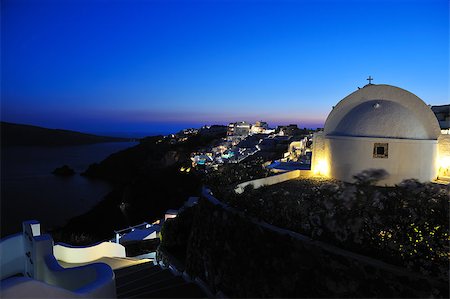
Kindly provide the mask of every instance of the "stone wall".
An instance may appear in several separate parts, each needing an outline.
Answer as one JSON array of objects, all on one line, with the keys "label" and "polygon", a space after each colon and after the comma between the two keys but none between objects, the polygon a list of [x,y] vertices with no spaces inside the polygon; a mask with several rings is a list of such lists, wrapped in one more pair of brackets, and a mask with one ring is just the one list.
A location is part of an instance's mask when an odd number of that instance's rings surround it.
[{"label": "stone wall", "polygon": [[[177,257],[184,261],[186,273],[204,280],[214,293],[220,291],[231,297],[448,297],[448,283],[436,281],[429,278],[408,272],[404,269],[370,258],[349,252],[324,243],[312,240],[305,236],[245,217],[243,213],[229,208],[207,194],[187,217],[182,216],[169,221],[170,225],[163,228],[161,250],[171,253],[171,247],[177,251]],[[182,246],[184,241],[184,252],[180,254]]]}]

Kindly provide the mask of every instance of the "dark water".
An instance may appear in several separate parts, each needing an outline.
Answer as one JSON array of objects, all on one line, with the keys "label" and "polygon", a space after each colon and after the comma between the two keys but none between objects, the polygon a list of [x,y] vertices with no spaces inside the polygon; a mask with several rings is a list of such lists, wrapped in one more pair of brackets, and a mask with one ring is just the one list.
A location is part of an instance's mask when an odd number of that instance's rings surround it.
[{"label": "dark water", "polygon": [[[80,176],[79,173],[85,170],[92,163],[101,161],[113,153],[137,144],[130,142],[123,142],[119,143],[103,143],[88,145],[61,147],[12,147],[2,149],[1,156],[1,236],[21,231],[21,224],[23,220],[34,219],[40,221],[43,227],[48,229],[63,224],[72,217],[86,212],[102,199],[111,189],[108,183],[100,180],[93,180]],[[66,164],[76,171],[76,175],[69,177],[58,177],[51,174],[54,169]]]}]

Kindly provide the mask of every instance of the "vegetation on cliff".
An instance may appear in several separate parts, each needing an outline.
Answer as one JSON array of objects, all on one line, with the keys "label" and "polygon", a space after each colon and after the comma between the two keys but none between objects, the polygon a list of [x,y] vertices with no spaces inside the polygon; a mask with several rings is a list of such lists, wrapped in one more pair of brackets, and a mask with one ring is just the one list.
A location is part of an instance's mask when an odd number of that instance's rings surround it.
[{"label": "vegetation on cliff", "polygon": [[207,173],[204,178],[204,185],[211,189],[214,195],[218,198],[226,197],[230,193],[234,193],[234,190],[237,184],[256,179],[268,177],[272,173],[268,169],[263,167],[262,164],[266,161],[262,158],[258,157],[254,159],[247,159],[240,163],[235,163],[222,165],[217,171]]},{"label": "vegetation on cliff", "polygon": [[221,199],[250,216],[283,228],[289,229],[352,251],[379,258],[387,262],[403,266],[416,272],[448,280],[449,253],[449,189],[443,186],[431,183],[423,183],[413,180],[407,180],[394,187],[381,187],[373,186],[373,176],[361,174],[356,184],[348,184],[337,181],[317,178],[313,179],[299,179],[257,189],[247,188],[243,194],[228,193]]},{"label": "vegetation on cliff", "polygon": [[258,223],[239,210],[229,209],[201,198],[197,206],[182,211],[176,218],[166,221],[162,229],[158,258],[163,262],[167,261],[188,274],[202,279],[214,293],[220,291],[230,298],[363,298],[448,298],[448,283],[384,263],[376,254],[372,259],[329,245],[325,242],[317,242],[308,238],[291,235]]}]

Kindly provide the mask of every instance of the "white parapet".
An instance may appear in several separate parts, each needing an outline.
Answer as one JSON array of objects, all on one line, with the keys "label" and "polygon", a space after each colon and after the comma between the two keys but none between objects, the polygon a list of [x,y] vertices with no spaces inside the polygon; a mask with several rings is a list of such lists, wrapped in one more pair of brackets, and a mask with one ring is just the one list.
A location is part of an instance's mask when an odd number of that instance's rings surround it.
[{"label": "white parapet", "polygon": [[99,259],[103,257],[126,257],[125,247],[121,244],[110,242],[103,242],[98,244],[90,246],[73,246],[61,243],[56,244],[53,248],[53,253],[56,259],[68,263],[82,263],[91,262]]},{"label": "white parapet", "polygon": [[168,209],[170,210],[167,210],[165,214],[164,219],[165,220],[177,217],[178,213],[178,210]]},{"label": "white parapet", "polygon": [[264,178],[254,180],[245,182],[237,185],[235,189],[235,192],[239,194],[243,193],[246,186],[251,185],[252,185],[254,189],[256,189],[266,185],[271,185],[279,183],[300,177],[302,171],[298,170],[293,170],[295,171],[291,171],[276,175]]}]

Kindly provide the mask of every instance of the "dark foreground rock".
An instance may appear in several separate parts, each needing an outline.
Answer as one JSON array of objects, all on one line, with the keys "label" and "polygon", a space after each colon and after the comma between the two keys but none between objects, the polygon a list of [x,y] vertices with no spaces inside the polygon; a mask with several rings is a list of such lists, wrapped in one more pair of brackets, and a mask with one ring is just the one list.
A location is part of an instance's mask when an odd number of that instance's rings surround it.
[{"label": "dark foreground rock", "polygon": [[67,165],[62,165],[64,166],[55,169],[52,173],[53,174],[59,176],[71,176],[75,174],[75,171]]}]

